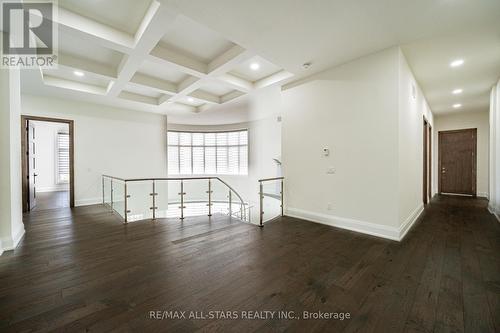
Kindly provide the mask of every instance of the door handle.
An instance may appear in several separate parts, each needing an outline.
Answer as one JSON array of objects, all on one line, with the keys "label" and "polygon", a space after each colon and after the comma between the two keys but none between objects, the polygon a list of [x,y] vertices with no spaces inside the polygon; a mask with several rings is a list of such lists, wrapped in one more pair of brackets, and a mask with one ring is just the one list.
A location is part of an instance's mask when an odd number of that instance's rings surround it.
[{"label": "door handle", "polygon": [[32,175],[35,177],[36,177],[39,175],[37,174]]}]

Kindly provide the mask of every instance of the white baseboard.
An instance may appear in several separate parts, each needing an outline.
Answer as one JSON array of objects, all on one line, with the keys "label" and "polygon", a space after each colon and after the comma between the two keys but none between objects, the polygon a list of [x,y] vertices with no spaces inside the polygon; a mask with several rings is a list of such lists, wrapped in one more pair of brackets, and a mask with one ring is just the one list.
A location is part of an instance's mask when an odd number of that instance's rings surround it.
[{"label": "white baseboard", "polygon": [[500,209],[496,208],[495,206],[490,203],[488,206],[488,211],[495,216],[498,222],[500,222]]},{"label": "white baseboard", "polygon": [[374,223],[347,218],[330,215],[308,211],[296,208],[287,208],[285,214],[285,215],[331,226],[349,230],[387,239],[398,241],[403,239],[424,210],[422,203],[415,209],[405,221],[402,226],[398,228],[394,227],[381,225]]},{"label": "white baseboard", "polygon": [[308,211],[296,208],[287,208],[285,215],[310,221],[344,229],[393,240],[399,241],[399,230],[394,227],[379,225],[374,223],[330,215]]},{"label": "white baseboard", "polygon": [[399,241],[403,240],[403,239],[414,224],[418,219],[422,213],[424,209],[424,205],[420,204],[410,215],[401,226],[399,230]]},{"label": "white baseboard", "polygon": [[102,198],[98,197],[100,198],[93,198],[81,199],[75,200],[75,206],[85,206],[90,205],[101,204],[102,202]]},{"label": "white baseboard", "polygon": [[23,237],[25,233],[24,224],[21,223],[18,229],[14,234],[15,235],[11,238],[4,238],[0,240],[0,245],[2,245],[0,251],[1,252],[13,250],[17,247]]},{"label": "white baseboard", "polygon": [[475,195],[478,197],[481,197],[489,199],[489,193],[485,192],[479,192]]}]

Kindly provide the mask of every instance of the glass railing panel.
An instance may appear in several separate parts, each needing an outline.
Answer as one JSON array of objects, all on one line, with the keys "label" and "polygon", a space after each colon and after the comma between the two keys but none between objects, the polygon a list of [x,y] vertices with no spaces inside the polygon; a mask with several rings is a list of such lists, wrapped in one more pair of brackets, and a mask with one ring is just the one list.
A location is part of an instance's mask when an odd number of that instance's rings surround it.
[{"label": "glass railing panel", "polygon": [[112,204],[113,210],[117,213],[124,219],[125,219],[125,182],[116,180],[112,180],[112,200],[113,198]]},{"label": "glass railing panel", "polygon": [[128,222],[131,222],[146,219],[153,219],[153,196],[151,195],[153,192],[153,181],[132,181],[127,183],[127,193],[129,197],[127,202],[128,216]]},{"label": "glass railing panel", "polygon": [[187,179],[183,181],[184,191],[184,206],[186,207],[184,211],[184,216],[195,216],[208,215],[209,211],[208,206],[208,179],[200,179],[202,180],[195,179],[191,180]]},{"label": "glass railing panel", "polygon": [[[181,181],[177,180],[169,180],[167,186],[167,205],[166,218],[180,218],[181,214],[180,205],[181,205],[180,201],[181,185]],[[159,199],[163,200],[163,196]]]},{"label": "glass railing panel", "polygon": [[155,205],[157,208],[155,212],[155,218],[165,218],[169,217],[169,209],[170,211],[169,202],[169,190],[171,186],[175,187],[175,183],[173,181],[161,180],[155,180],[155,193],[156,191]]},{"label": "glass railing panel", "polygon": [[273,219],[281,215],[281,206],[282,202],[281,202],[282,180],[270,180],[270,181],[261,182],[262,200],[262,222],[264,223]]},{"label": "glass railing panel", "polygon": [[107,177],[103,177],[103,203],[106,205],[111,206],[111,179]]},{"label": "glass railing panel", "polygon": [[246,220],[246,213],[245,208],[246,210],[246,205],[242,204],[241,200],[240,199],[234,191],[231,191],[230,194],[231,203],[229,207],[229,210],[232,216],[242,220]]},{"label": "glass railing panel", "polygon": [[212,179],[212,214],[229,214],[229,188],[224,184],[217,179]]}]

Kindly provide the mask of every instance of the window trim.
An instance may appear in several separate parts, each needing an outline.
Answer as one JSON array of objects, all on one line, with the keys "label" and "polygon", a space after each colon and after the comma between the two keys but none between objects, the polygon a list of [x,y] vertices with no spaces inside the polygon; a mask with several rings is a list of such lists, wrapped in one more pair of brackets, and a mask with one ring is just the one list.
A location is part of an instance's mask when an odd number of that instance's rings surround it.
[{"label": "window trim", "polygon": [[[250,132],[249,128],[238,128],[240,129],[220,130],[209,130],[205,129],[199,130],[188,129],[190,130],[174,129],[167,129],[167,153],[168,155],[168,147],[177,147],[178,149],[177,153],[178,159],[178,167],[179,173],[174,175],[183,176],[230,176],[237,177],[239,176],[248,177],[249,173],[250,158]],[[247,151],[246,153],[247,157],[246,174],[240,173],[229,173],[225,174],[221,173],[217,173],[217,152],[215,158],[215,173],[206,173],[205,153],[207,152],[203,148],[204,162],[204,173],[194,173],[193,162],[193,147],[213,147],[217,148],[217,145],[211,146],[205,146],[205,137],[203,137],[204,143],[203,145],[193,145],[191,139],[191,145],[170,145],[168,141],[168,132],[185,133],[200,133],[204,134],[211,133],[227,133],[242,132],[247,131],[247,145],[226,145],[222,147],[247,147]],[[189,174],[181,173],[180,166],[180,147],[191,147],[191,167],[192,173]],[[167,155],[167,172],[168,172],[169,161]],[[240,154],[238,154],[238,165],[240,165]]]}]

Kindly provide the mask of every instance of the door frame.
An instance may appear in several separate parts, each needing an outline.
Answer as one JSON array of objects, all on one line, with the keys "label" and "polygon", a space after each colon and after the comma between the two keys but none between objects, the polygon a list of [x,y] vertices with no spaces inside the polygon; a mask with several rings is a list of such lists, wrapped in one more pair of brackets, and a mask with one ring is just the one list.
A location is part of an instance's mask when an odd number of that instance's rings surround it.
[{"label": "door frame", "polygon": [[27,147],[27,125],[28,121],[40,121],[62,123],[68,124],[70,145],[69,151],[70,173],[70,207],[75,207],[74,184],[74,120],[34,116],[21,115],[21,142],[22,154],[21,152],[22,160],[22,200],[23,212],[29,212],[29,189],[28,174]]},{"label": "door frame", "polygon": [[423,172],[422,179],[423,177],[422,192],[422,196],[423,204],[426,205],[429,200],[428,192],[429,194],[428,186],[429,188],[429,181],[428,177],[429,173],[429,158],[428,160],[429,152],[429,123],[423,115],[423,139],[422,143],[423,151]]},{"label": "door frame", "polygon": [[429,181],[428,188],[428,192],[429,200],[433,199],[432,198],[432,184],[433,186],[432,177],[432,172],[433,166],[432,161],[433,161],[432,157],[433,153],[432,139],[433,133],[431,124],[428,121],[428,183]]},{"label": "door frame", "polygon": [[464,132],[471,132],[474,138],[473,151],[472,168],[471,173],[472,171],[472,194],[460,193],[455,193],[458,195],[471,195],[476,198],[477,194],[477,128],[468,128],[464,129],[453,130],[439,131],[438,134],[438,175],[439,173],[438,180],[438,193],[442,195],[442,171],[441,173],[442,167],[442,163],[441,159],[442,151],[442,135],[444,134]]}]

